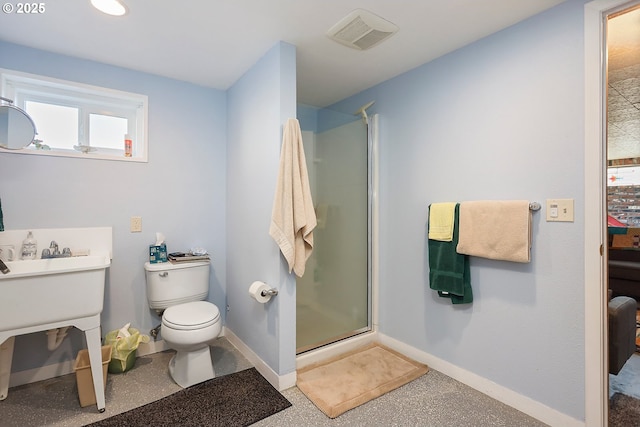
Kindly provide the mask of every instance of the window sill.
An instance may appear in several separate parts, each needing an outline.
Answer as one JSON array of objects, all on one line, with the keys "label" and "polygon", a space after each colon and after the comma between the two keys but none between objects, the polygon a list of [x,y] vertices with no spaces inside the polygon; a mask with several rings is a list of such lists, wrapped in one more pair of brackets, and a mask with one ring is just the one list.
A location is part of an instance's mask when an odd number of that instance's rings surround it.
[{"label": "window sill", "polygon": [[42,156],[63,157],[102,160],[117,161],[130,162],[147,163],[148,159],[145,157],[126,157],[123,155],[118,155],[95,152],[83,153],[70,150],[44,150],[28,148],[24,148],[20,150],[0,150],[0,153],[18,154]]}]

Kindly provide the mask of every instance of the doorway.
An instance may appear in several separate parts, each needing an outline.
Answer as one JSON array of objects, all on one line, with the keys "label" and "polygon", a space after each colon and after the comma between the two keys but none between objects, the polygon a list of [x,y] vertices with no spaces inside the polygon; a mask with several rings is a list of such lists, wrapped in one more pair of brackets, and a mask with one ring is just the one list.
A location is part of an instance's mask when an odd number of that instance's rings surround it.
[{"label": "doorway", "polygon": [[607,307],[608,297],[606,287],[607,279],[606,246],[607,242],[606,173],[606,63],[603,58],[606,51],[605,38],[607,16],[636,5],[638,1],[618,0],[594,0],[584,5],[584,36],[585,120],[584,124],[585,136],[584,181],[585,197],[584,260],[585,301],[585,425],[608,425],[608,400]]},{"label": "doorway", "polygon": [[625,5],[622,10],[609,13],[606,19],[606,101],[606,151],[607,183],[606,187],[607,235],[607,249],[606,253],[607,277],[606,285],[608,312],[607,345],[609,361],[608,394],[610,401],[610,419],[620,417],[618,407],[640,397],[640,355],[636,353],[638,312],[637,303],[640,299],[640,92],[640,3],[634,5]]}]

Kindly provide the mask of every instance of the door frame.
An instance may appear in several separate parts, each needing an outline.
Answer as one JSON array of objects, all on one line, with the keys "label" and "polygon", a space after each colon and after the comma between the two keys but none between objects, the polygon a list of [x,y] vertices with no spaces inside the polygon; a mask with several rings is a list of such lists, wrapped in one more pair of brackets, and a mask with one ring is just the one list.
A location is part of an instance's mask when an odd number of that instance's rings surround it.
[{"label": "door frame", "polygon": [[363,107],[363,120],[366,131],[367,161],[367,277],[366,281],[367,291],[367,324],[363,327],[338,336],[333,336],[324,341],[311,344],[301,347],[296,342],[296,359],[298,369],[311,363],[309,360],[318,361],[314,358],[325,356],[335,350],[341,349],[354,343],[359,343],[361,338],[368,339],[372,333],[377,333],[379,312],[378,306],[379,296],[379,276],[378,272],[379,260],[379,209],[378,205],[379,169],[378,151],[379,143],[379,114],[375,113],[367,116],[365,111],[373,102]]},{"label": "door frame", "polygon": [[585,211],[584,249],[585,299],[585,426],[608,426],[608,405],[607,298],[607,267],[604,256],[606,238],[606,61],[605,18],[612,13],[637,3],[629,0],[595,0],[585,4],[584,15],[585,109],[585,163],[584,167]]}]

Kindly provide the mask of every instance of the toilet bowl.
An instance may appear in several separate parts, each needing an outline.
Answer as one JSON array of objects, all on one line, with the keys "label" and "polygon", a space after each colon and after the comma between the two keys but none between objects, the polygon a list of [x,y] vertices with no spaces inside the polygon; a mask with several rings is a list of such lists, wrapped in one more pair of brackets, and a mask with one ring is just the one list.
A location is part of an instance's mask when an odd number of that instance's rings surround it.
[{"label": "toilet bowl", "polygon": [[184,388],[214,378],[215,373],[210,353],[210,345],[219,335],[221,331],[220,312],[214,304],[204,301],[195,301],[172,306],[166,309],[163,315],[161,331],[162,337],[169,347],[177,351],[169,363],[169,371],[171,376],[177,384]]},{"label": "toilet bowl", "polygon": [[209,347],[219,335],[222,328],[220,312],[216,305],[204,300],[208,293],[210,264],[206,261],[177,264],[165,263],[145,263],[147,286],[147,299],[150,307],[162,314],[161,335],[168,347],[177,351],[169,363],[169,372],[174,381],[183,388],[214,378],[215,374]]}]

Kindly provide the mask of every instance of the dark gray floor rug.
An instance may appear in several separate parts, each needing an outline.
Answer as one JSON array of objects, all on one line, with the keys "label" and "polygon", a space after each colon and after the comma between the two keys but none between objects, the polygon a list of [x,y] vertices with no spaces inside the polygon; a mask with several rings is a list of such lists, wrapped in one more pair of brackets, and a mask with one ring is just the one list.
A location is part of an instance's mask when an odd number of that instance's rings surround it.
[{"label": "dark gray floor rug", "polygon": [[291,406],[290,402],[259,374],[255,367],[198,384],[146,405],[90,424],[93,427],[172,426],[247,426]]},{"label": "dark gray floor rug", "polygon": [[610,398],[609,421],[609,427],[625,427],[640,426],[640,400],[620,393],[616,393]]}]

